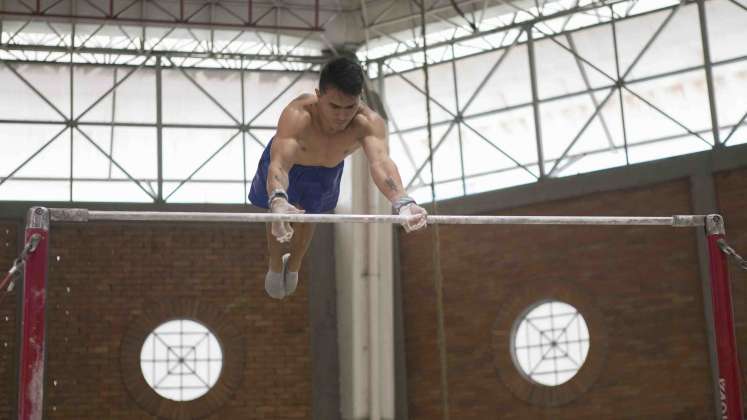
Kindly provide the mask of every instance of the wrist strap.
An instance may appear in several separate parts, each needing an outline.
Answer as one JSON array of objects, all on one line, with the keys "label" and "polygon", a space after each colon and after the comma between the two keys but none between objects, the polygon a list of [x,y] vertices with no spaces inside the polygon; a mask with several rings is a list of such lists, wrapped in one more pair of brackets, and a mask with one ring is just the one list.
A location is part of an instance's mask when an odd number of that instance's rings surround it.
[{"label": "wrist strap", "polygon": [[415,200],[411,197],[406,195],[403,195],[392,203],[392,206],[395,212],[399,213],[400,209],[406,205],[411,204],[417,204]]},{"label": "wrist strap", "polygon": [[288,198],[288,195],[285,190],[278,188],[279,189],[275,189],[269,194],[268,201],[268,205],[272,203],[272,201],[276,198],[282,198],[286,200],[287,202]]}]

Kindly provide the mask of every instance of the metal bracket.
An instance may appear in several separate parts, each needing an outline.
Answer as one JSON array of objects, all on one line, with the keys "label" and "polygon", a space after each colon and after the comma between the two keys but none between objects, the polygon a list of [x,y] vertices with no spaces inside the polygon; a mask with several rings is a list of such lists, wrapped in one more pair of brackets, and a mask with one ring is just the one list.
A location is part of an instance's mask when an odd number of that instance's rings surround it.
[{"label": "metal bracket", "polygon": [[47,208],[43,207],[32,207],[29,211],[27,215],[27,228],[35,228],[42,229],[48,232],[50,225],[50,212]]},{"label": "metal bracket", "polygon": [[712,214],[706,216],[706,233],[710,235],[715,235],[713,234],[721,235],[725,235],[725,229],[724,220],[722,216],[718,214]]}]

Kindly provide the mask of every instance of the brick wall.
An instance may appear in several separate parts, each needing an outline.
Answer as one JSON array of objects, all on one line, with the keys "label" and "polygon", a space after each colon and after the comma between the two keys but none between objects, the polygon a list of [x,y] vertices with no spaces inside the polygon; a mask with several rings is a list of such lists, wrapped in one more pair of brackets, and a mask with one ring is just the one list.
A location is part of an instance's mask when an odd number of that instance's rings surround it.
[{"label": "brick wall", "polygon": [[[582,419],[713,418],[713,403],[695,230],[660,227],[638,227],[442,226],[441,231],[441,262],[444,280],[444,297],[451,419]],[[607,333],[605,360],[596,380],[588,390],[569,403],[555,407],[545,407],[520,400],[504,383],[494,364],[496,350],[491,344],[491,329],[512,327],[495,325],[503,308],[530,288],[549,283],[591,297]],[[436,306],[432,280],[431,235],[427,232],[401,236],[401,260],[406,349],[408,406],[410,419],[440,419],[439,361],[436,340]],[[649,187],[604,193],[503,211],[499,214],[548,215],[669,215],[691,213],[689,182],[685,179]],[[720,184],[736,184],[742,192],[733,197],[732,212],[746,213],[745,174],[722,178]],[[741,249],[747,249],[747,216],[743,218]],[[737,216],[726,214],[730,232],[738,230]]]},{"label": "brick wall", "polygon": [[[0,303],[0,396],[0,418],[10,418],[16,399],[16,371],[15,364],[17,320],[16,311],[17,307],[16,302],[16,288],[14,292],[3,297]],[[10,221],[0,221],[0,277],[4,277],[17,255],[18,245],[18,223]],[[0,295],[4,294],[0,290]]]},{"label": "brick wall", "polygon": [[[46,376],[45,419],[144,419],[155,418],[135,403],[126,390],[121,370],[120,353],[123,336],[132,322],[144,313],[148,305],[167,305],[187,298],[226,312],[223,321],[229,323],[244,334],[242,379],[233,397],[208,419],[286,419],[311,418],[311,369],[308,313],[307,272],[302,273],[302,281],[296,294],[290,299],[279,302],[265,296],[263,282],[267,258],[263,225],[211,225],[189,224],[168,225],[120,224],[86,224],[53,226],[48,297],[48,355]],[[4,357],[0,368],[4,378],[9,377]],[[9,261],[4,248],[0,252],[0,264]],[[8,410],[5,403],[0,410]]]},{"label": "brick wall", "polygon": [[[717,201],[726,221],[726,238],[729,244],[739,252],[743,257],[747,257],[747,168],[720,173],[715,176],[715,182],[717,186]],[[747,365],[747,272],[740,270],[733,260],[730,260],[730,270],[735,316],[735,322],[743,376],[746,380],[745,369]]]}]

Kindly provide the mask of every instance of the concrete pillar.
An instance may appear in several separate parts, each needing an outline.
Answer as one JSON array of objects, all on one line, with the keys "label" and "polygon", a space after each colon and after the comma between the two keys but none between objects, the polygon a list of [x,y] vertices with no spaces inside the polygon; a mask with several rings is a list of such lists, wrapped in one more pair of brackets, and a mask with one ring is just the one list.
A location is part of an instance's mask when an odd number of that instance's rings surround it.
[{"label": "concrete pillar", "polygon": [[[392,252],[392,230],[390,225],[337,224],[335,228],[335,242],[339,347],[341,412],[343,419],[394,419],[394,350]],[[362,150],[347,159],[337,213],[390,213],[390,205],[371,180],[366,157]]]}]

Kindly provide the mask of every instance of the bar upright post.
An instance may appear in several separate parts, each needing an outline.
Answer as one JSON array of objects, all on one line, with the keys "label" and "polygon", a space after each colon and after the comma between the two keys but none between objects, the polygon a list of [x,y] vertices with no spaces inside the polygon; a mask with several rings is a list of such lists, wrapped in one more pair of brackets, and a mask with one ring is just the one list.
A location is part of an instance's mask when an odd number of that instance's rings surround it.
[{"label": "bar upright post", "polygon": [[723,420],[743,419],[742,397],[740,386],[741,374],[736,344],[731,292],[726,254],[720,249],[719,242],[725,238],[725,230],[723,218],[719,215],[707,215],[706,220],[706,231],[708,242],[710,274],[718,367],[718,374],[721,406],[720,415]]},{"label": "bar upright post", "polygon": [[25,243],[29,243],[36,234],[38,241],[35,248],[28,255],[24,267],[23,289],[22,294],[21,337],[19,361],[18,420],[42,420],[45,361],[45,329],[46,291],[48,264],[48,252],[50,213],[48,209],[40,207],[34,207],[29,210],[25,235]]}]

